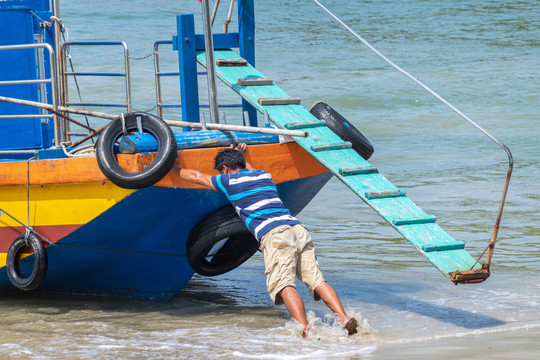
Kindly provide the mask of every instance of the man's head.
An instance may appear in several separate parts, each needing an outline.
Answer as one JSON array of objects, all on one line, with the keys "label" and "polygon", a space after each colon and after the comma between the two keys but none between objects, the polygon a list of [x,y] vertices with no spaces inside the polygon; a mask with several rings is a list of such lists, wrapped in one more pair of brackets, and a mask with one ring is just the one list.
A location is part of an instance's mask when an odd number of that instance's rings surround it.
[{"label": "man's head", "polygon": [[224,174],[241,170],[246,168],[245,160],[243,155],[240,151],[231,148],[227,148],[219,152],[216,156],[214,160],[214,168],[220,171],[220,173]]}]

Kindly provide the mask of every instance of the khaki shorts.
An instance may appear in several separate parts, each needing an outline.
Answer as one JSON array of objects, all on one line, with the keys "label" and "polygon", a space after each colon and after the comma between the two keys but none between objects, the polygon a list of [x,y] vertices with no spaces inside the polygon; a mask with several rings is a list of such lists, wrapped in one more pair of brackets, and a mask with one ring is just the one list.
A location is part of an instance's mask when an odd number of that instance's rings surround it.
[{"label": "khaki shorts", "polygon": [[283,225],[275,228],[266,233],[261,239],[260,244],[260,249],[263,253],[265,265],[265,272],[267,276],[267,289],[274,303],[277,305],[283,304],[283,300],[278,293],[284,288],[288,286],[296,287],[295,276],[301,281],[305,283],[309,290],[310,294],[316,301],[320,300],[320,296],[315,291],[316,287],[325,281],[321,272],[315,253],[310,234],[304,226],[300,225]]}]

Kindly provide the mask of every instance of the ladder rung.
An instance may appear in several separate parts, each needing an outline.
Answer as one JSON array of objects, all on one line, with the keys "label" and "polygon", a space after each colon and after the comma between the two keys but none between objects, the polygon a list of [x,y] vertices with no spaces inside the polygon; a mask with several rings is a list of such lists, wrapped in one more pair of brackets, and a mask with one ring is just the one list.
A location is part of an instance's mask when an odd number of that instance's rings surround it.
[{"label": "ladder rung", "polygon": [[248,64],[247,60],[243,59],[217,59],[216,61],[216,65],[222,67],[226,67],[243,66],[247,66]]},{"label": "ladder rung", "polygon": [[372,166],[367,166],[369,167],[357,167],[345,168],[339,169],[339,173],[344,176],[347,176],[361,174],[367,174],[378,173],[378,169]]},{"label": "ladder rung", "polygon": [[273,84],[273,80],[269,78],[239,78],[237,81],[237,85],[242,86],[258,86],[271,85]]},{"label": "ladder rung", "polygon": [[428,216],[421,217],[407,218],[396,219],[392,220],[392,223],[397,226],[406,225],[420,224],[433,223],[436,221],[436,217],[432,215],[428,215]]},{"label": "ladder rung", "polygon": [[389,198],[402,197],[406,195],[406,194],[404,190],[387,190],[385,191],[379,191],[367,192],[365,193],[365,197],[370,200],[373,199],[380,199]]},{"label": "ladder rung", "polygon": [[455,250],[464,249],[465,245],[465,243],[461,241],[457,241],[449,243],[433,244],[423,244],[421,248],[426,252],[440,251]]},{"label": "ladder rung", "polygon": [[258,98],[258,103],[263,106],[280,105],[298,105],[301,103],[301,99],[298,97],[279,97],[277,98]]},{"label": "ladder rung", "polygon": [[347,149],[351,149],[352,147],[352,143],[348,142],[343,142],[345,143],[333,143],[321,145],[313,145],[311,146],[311,150],[315,152],[323,151],[336,150]]},{"label": "ladder rung", "polygon": [[284,124],[285,128],[290,129],[299,129],[312,128],[326,126],[326,123],[322,121],[317,121],[313,122],[293,123]]}]

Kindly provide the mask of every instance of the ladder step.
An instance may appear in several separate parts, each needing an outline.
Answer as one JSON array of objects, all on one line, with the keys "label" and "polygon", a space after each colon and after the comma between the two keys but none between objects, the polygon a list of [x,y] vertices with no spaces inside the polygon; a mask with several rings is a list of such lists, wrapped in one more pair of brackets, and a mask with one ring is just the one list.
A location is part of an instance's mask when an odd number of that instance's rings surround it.
[{"label": "ladder step", "polygon": [[299,105],[301,102],[301,98],[297,97],[280,97],[276,98],[258,98],[257,102],[261,105],[263,106],[280,105]]},{"label": "ladder step", "polygon": [[426,252],[440,251],[455,250],[464,249],[465,247],[465,243],[461,241],[454,241],[456,242],[437,244],[431,244],[427,245],[427,244],[422,245],[422,249]]},{"label": "ladder step", "polygon": [[427,215],[429,216],[422,217],[406,218],[396,219],[392,220],[392,223],[397,226],[406,225],[420,224],[433,223],[436,221],[436,217],[432,215]]},{"label": "ladder step", "polygon": [[343,142],[345,143],[333,143],[322,145],[313,145],[311,146],[311,150],[315,152],[323,151],[336,150],[347,149],[351,149],[352,147],[352,143],[348,142]]},{"label": "ladder step", "polygon": [[237,81],[237,85],[242,86],[258,86],[271,85],[273,84],[273,80],[269,78],[239,78]]},{"label": "ladder step", "polygon": [[357,167],[345,168],[339,169],[339,173],[344,176],[347,176],[361,174],[367,174],[378,173],[378,169],[372,166],[367,166],[369,167]]},{"label": "ladder step", "polygon": [[367,192],[365,193],[365,197],[370,200],[375,199],[393,198],[400,197],[404,197],[407,193],[403,190],[388,190],[384,191],[379,191]]},{"label": "ladder step", "polygon": [[222,67],[228,67],[243,66],[247,66],[248,64],[247,60],[243,59],[239,59],[238,58],[234,59],[217,59],[216,61],[216,65]]},{"label": "ladder step", "polygon": [[284,124],[285,128],[290,129],[301,129],[310,128],[321,127],[326,126],[326,123],[322,121],[316,121],[314,122],[292,123]]}]

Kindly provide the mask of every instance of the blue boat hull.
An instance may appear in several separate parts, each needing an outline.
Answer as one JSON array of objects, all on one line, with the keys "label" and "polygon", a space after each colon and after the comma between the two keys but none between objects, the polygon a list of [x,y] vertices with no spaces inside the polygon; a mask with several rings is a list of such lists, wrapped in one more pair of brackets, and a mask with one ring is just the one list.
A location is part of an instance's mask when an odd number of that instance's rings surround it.
[{"label": "blue boat hull", "polygon": [[[179,292],[195,273],[187,261],[186,240],[192,228],[207,215],[228,203],[224,195],[208,189],[159,187],[155,186],[136,191],[94,219],[47,248],[49,264],[46,278],[37,291],[82,294],[106,295],[148,299],[169,299]],[[286,206],[296,215],[306,206],[331,177],[330,172],[278,184],[278,190]],[[0,291],[16,290],[11,283],[4,267],[0,271]],[[33,255],[21,260],[22,273],[29,272],[33,264]]]}]

